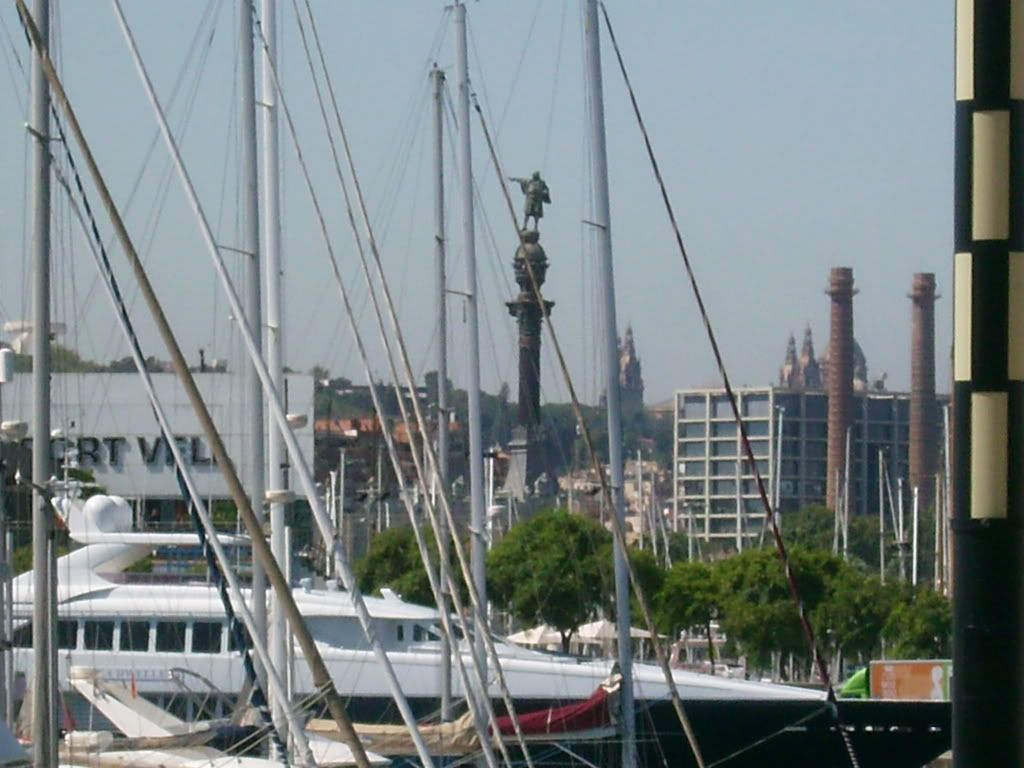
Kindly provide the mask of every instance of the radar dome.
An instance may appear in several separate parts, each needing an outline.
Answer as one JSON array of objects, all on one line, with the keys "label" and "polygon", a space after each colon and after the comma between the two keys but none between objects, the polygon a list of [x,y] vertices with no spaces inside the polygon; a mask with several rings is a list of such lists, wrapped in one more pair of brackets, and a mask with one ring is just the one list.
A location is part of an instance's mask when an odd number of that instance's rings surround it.
[{"label": "radar dome", "polygon": [[[83,530],[91,532],[116,533],[122,533],[131,531],[132,525],[132,509],[126,500],[119,496],[99,494],[88,498],[81,510]],[[74,531],[77,527],[72,523],[69,527]]]}]

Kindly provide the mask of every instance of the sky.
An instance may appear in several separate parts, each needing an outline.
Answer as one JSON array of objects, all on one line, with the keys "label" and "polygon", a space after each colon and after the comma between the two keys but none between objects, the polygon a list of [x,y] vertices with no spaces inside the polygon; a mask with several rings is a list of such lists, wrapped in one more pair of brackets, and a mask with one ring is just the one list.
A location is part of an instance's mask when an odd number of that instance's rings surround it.
[{"label": "sky", "polygon": [[[952,309],[953,4],[922,0],[823,3],[810,0],[608,0],[607,5],[732,381],[753,387],[775,381],[789,335],[812,326],[820,355],[827,340],[828,300],[824,293],[830,266],[852,266],[856,280],[855,327],[872,379],[886,374],[890,389],[908,388],[912,273],[937,273],[937,382],[947,390]],[[445,69],[454,102],[455,24],[443,1],[311,1],[416,374],[435,368],[437,324],[435,320],[431,65]],[[578,2],[481,0],[469,3],[470,77],[508,176],[541,171],[553,195],[539,229],[550,263],[545,291],[577,387],[591,403],[602,391],[596,252],[585,221],[591,218],[590,146],[585,129],[581,10]],[[186,354],[241,362],[239,339],[188,207],[108,2],[55,2],[54,46],[66,88]],[[675,389],[717,384],[719,379],[607,34],[602,35],[617,321],[633,326],[649,403],[669,398]],[[229,249],[241,240],[237,2],[124,0],[125,11],[217,237]],[[288,131],[281,127],[286,363],[299,370],[322,364],[334,374],[364,381]],[[0,321],[30,316],[25,43],[11,2],[0,6]],[[515,392],[515,325],[504,304],[514,295],[511,262],[518,241],[477,122],[471,128],[478,207],[476,220],[483,387],[492,391],[507,380]],[[347,283],[355,295],[375,374],[386,372],[298,32],[293,2],[280,2],[281,81]],[[80,231],[55,186],[53,316],[69,328],[63,341],[102,361],[127,355]],[[447,110],[444,156],[449,257],[451,378],[465,386],[467,335],[460,292],[466,289],[453,115]],[[568,399],[545,340],[543,398],[553,403]],[[140,302],[133,301],[133,316],[147,353],[167,357]],[[121,251],[111,250],[127,295],[136,294]],[[235,279],[241,279],[241,256],[224,250]]]}]

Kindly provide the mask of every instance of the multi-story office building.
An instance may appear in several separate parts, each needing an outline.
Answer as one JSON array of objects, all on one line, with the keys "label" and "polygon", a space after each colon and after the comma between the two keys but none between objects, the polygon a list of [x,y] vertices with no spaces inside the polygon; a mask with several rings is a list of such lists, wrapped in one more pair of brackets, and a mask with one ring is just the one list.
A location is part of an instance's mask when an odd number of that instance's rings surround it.
[{"label": "multi-story office building", "polygon": [[[675,393],[674,426],[673,508],[679,528],[707,541],[716,540],[739,549],[760,538],[764,521],[764,509],[753,468],[745,456],[731,405],[723,389],[689,389]],[[828,394],[823,391],[771,386],[736,390],[737,400],[766,492],[780,513],[783,526],[786,513],[810,505],[826,504]],[[908,475],[910,394],[863,388],[855,393],[854,422],[849,433],[849,507],[851,514],[878,514],[879,453],[894,488]],[[847,487],[844,476],[840,485]]]}]

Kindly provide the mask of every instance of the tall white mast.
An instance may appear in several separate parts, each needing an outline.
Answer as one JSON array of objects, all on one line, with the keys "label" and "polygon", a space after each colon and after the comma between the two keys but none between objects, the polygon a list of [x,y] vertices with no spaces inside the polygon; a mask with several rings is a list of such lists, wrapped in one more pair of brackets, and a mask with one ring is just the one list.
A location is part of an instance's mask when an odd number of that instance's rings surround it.
[{"label": "tall white mast", "polygon": [[[443,130],[443,91],[445,78],[443,71],[435,66],[432,71],[434,110],[434,160],[435,186],[434,190],[436,294],[438,333],[437,387],[437,470],[434,482],[437,494],[447,492],[449,446],[448,423],[447,312],[447,293],[444,200]],[[440,668],[441,688],[441,720],[448,721],[452,716],[451,687],[451,661],[450,638],[442,632]],[[444,605],[439,606],[439,610],[448,612],[447,584],[446,571],[448,563],[446,518],[442,514],[440,537],[444,551],[439,553],[440,585]]]},{"label": "tall white mast", "polygon": [[[271,378],[278,392],[284,392],[283,356],[281,237],[280,214],[278,124],[274,78],[277,57],[276,0],[261,0],[262,51],[261,62],[262,149],[263,161],[264,238],[263,243],[266,274],[266,357]],[[267,453],[267,484],[269,488],[271,551],[282,568],[288,557],[285,530],[285,508],[288,480],[286,473],[287,455],[280,431],[272,422],[269,426]],[[279,674],[285,677],[289,668],[287,661],[287,628],[285,618],[278,599],[272,595],[268,640],[270,657]],[[287,725],[277,697],[272,696],[272,715],[279,732]]]},{"label": "tall white mast", "polygon": [[[32,478],[34,484],[32,522],[32,562],[34,578],[33,633],[34,666],[32,714],[32,735],[35,766],[57,765],[56,690],[51,624],[56,606],[55,573],[53,567],[53,510],[40,489],[47,485],[51,476],[50,453],[50,206],[49,91],[40,55],[31,59],[30,128],[32,139],[32,176],[34,191],[32,202],[32,252],[33,260],[32,349],[33,359],[32,382],[33,401],[32,424]],[[48,46],[50,38],[50,0],[34,0],[33,16],[42,41]]]},{"label": "tall white mast", "polygon": [[[617,330],[610,225],[610,211],[598,18],[596,0],[584,0],[585,61],[589,100],[589,120],[593,172],[594,218],[600,265],[598,274],[604,301],[604,334],[609,468],[614,507],[611,511],[625,530],[624,479],[620,392],[619,388]],[[626,553],[617,539],[614,548],[614,563],[619,665],[622,676],[620,699],[622,710],[622,768],[636,766],[635,715],[632,675],[632,654],[630,634],[630,591]]]},{"label": "tall white mast", "polygon": [[851,439],[852,431],[849,427],[846,432],[845,449],[845,458],[843,474],[842,522],[842,555],[844,560],[848,560],[849,517],[850,513],[849,505],[850,493],[851,458]]},{"label": "tall white mast", "polygon": [[906,548],[904,502],[903,478],[899,477],[897,481],[898,505],[897,530],[900,581],[906,581],[907,576],[906,571]]},{"label": "tall white mast", "polygon": [[879,531],[880,581],[885,584],[885,510],[883,449],[879,448],[878,453],[878,493],[879,515]]},{"label": "tall white mast", "polygon": [[[261,344],[262,329],[259,203],[255,103],[254,22],[254,0],[242,0],[239,4],[239,46],[240,56],[239,75],[242,166],[240,183],[243,209],[243,221],[241,250],[245,261],[245,314],[257,345]],[[248,493],[253,510],[262,521],[265,493],[264,419],[262,389],[255,366],[250,363],[245,366],[245,413],[242,421],[248,427],[250,459]],[[263,568],[253,559],[252,611],[264,640],[267,620],[266,607],[266,578]]]},{"label": "tall white mast", "polygon": [[[466,10],[464,4],[456,0],[455,7],[458,94],[457,109],[465,271],[466,275],[465,297],[468,343],[468,414],[471,523],[471,567],[474,583],[479,596],[482,611],[486,611],[487,599],[485,573],[485,555],[484,528],[485,522],[482,436],[481,432],[480,367],[474,209],[472,193],[472,182],[468,62],[466,31]],[[485,627],[479,626],[475,634],[474,650],[485,669],[487,664],[482,634]]]},{"label": "tall white mast", "polygon": [[918,582],[918,554],[919,532],[919,490],[918,486],[914,486],[912,490],[912,530],[911,551],[912,561],[911,580],[912,584],[916,586]]}]

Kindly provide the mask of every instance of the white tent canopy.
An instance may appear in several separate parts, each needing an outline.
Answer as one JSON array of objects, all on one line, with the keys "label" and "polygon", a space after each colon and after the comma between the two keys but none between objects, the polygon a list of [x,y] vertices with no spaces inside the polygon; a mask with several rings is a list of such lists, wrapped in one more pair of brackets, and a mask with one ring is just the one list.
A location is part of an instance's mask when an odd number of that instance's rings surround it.
[{"label": "white tent canopy", "polygon": [[523,630],[509,636],[507,640],[518,645],[534,647],[539,646],[544,647],[554,645],[559,646],[561,643],[561,635],[557,629],[546,624],[542,624],[538,626]]},{"label": "white tent canopy", "polygon": [[[616,640],[618,635],[615,623],[606,619],[601,619],[580,626],[572,638],[576,641],[582,643],[602,643]],[[638,627],[630,627],[630,637],[634,639],[650,639],[651,633]]]},{"label": "white tent canopy", "polygon": [[[574,646],[597,645],[606,645],[615,641],[617,637],[616,624],[606,619],[601,619],[580,626],[571,636],[570,641]],[[557,629],[547,624],[543,624],[522,630],[509,636],[507,640],[518,645],[532,647],[560,647],[561,635]],[[650,640],[651,635],[647,630],[632,626],[630,633],[632,639]]]}]

